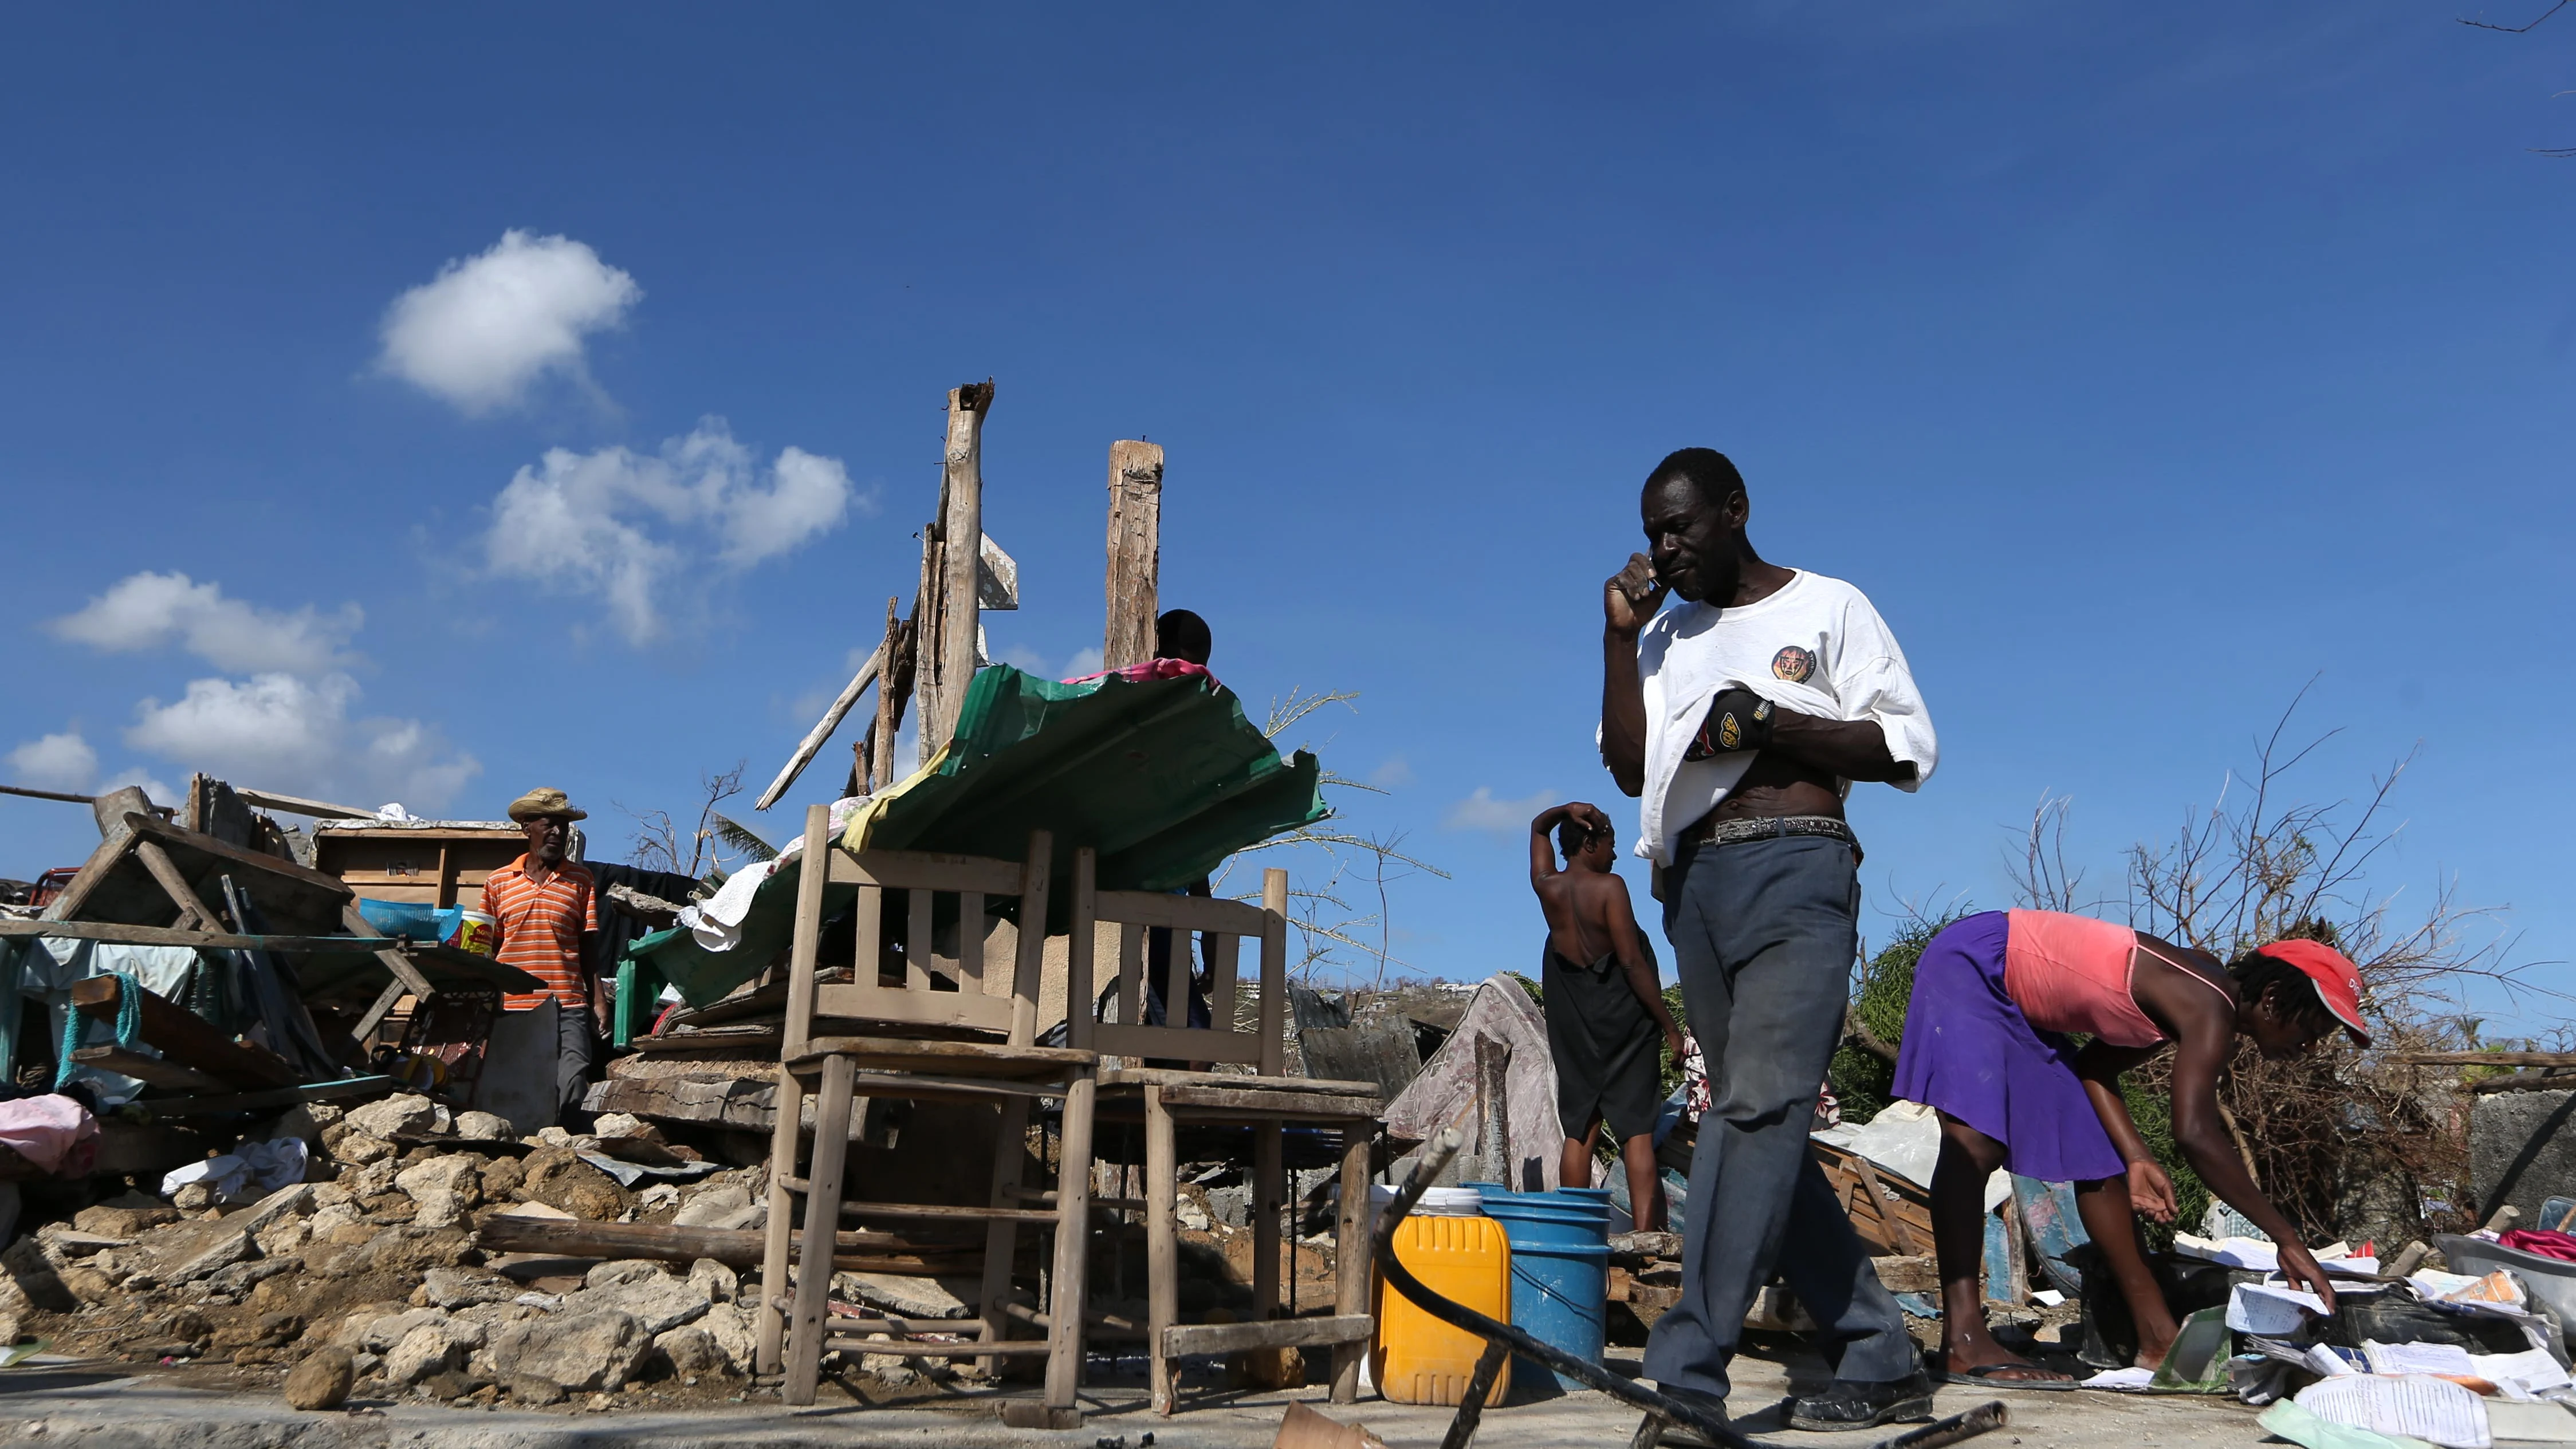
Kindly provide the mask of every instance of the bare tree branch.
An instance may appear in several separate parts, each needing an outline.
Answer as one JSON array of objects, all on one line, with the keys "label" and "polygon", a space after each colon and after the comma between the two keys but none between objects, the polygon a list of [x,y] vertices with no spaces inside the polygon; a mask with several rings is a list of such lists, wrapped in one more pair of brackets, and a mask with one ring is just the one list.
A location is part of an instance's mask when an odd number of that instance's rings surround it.
[{"label": "bare tree branch", "polygon": [[2557,0],[2549,9],[2534,19],[2520,26],[2507,27],[2484,21],[2459,18],[2457,22],[2466,26],[2513,34],[2528,33],[2551,18],[2567,5],[2572,0]]}]

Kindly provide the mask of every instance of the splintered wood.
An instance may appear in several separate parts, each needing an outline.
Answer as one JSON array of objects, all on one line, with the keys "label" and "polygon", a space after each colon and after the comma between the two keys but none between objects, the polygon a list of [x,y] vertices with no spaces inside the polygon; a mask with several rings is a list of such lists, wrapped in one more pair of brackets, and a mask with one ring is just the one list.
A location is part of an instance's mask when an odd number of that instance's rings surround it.
[{"label": "splintered wood", "polygon": [[1106,611],[1102,667],[1117,670],[1152,658],[1158,593],[1159,543],[1159,503],[1164,471],[1164,449],[1148,442],[1121,439],[1110,446],[1108,473],[1110,500],[1107,546]]}]

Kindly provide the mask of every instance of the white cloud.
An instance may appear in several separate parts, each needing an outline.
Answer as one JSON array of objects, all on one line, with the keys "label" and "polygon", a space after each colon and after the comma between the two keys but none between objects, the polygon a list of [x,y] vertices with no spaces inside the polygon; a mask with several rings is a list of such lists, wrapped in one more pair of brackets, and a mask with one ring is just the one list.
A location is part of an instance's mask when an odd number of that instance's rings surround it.
[{"label": "white cloud", "polygon": [[129,786],[139,786],[155,804],[177,805],[180,801],[181,792],[140,767],[133,767],[119,772],[100,783],[96,793],[104,795]]},{"label": "white cloud", "polygon": [[124,578],[75,613],[50,621],[47,627],[59,637],[109,652],[132,652],[177,644],[221,670],[249,672],[273,670],[310,673],[356,662],[345,647],[363,623],[363,611],[353,602],[326,616],[309,604],[291,613],[269,610],[226,596],[215,582],[197,583],[184,573],[145,572]]},{"label": "white cloud", "polygon": [[435,729],[414,719],[349,717],[362,691],[348,675],[334,672],[310,679],[269,671],[243,681],[214,678],[193,680],[177,701],[143,700],[124,741],[135,749],[242,784],[362,805],[388,799],[435,809],[453,798],[482,768],[472,756],[453,752]]},{"label": "white cloud", "polygon": [[433,280],[406,291],[391,304],[382,323],[379,368],[440,397],[471,416],[521,404],[536,381],[551,371],[589,386],[584,349],[588,335],[618,326],[643,293],[631,274],[604,263],[590,246],[563,236],[536,236],[512,228],[491,249],[472,257],[448,261]]},{"label": "white cloud", "polygon": [[1475,831],[1507,836],[1525,834],[1530,820],[1558,799],[1554,791],[1543,789],[1524,799],[1496,799],[1489,786],[1479,786],[1467,798],[1454,802],[1444,814],[1441,824],[1444,830]]},{"label": "white cloud", "polygon": [[1416,781],[1415,773],[1409,762],[1404,756],[1398,755],[1389,758],[1370,774],[1367,783],[1380,789],[1389,790],[1411,785]]},{"label": "white cloud", "polygon": [[1104,664],[1104,653],[1100,647],[1086,647],[1075,652],[1066,664],[1064,678],[1080,678],[1100,671]]},{"label": "white cloud", "polygon": [[98,755],[79,732],[52,733],[19,745],[5,757],[14,783],[34,788],[71,792],[84,792],[97,776]]},{"label": "white cloud", "polygon": [[1100,671],[1103,654],[1099,647],[1088,647],[1076,650],[1059,668],[1038,651],[1024,645],[1015,645],[1003,650],[998,660],[1047,679],[1077,679]]},{"label": "white cloud", "polygon": [[742,569],[788,552],[839,525],[853,508],[872,512],[872,501],[856,492],[841,462],[788,447],[765,471],[720,418],[708,418],[686,437],[668,440],[654,456],[614,446],[586,454],[550,449],[536,466],[522,467],[493,502],[493,521],[485,541],[486,563],[495,574],[526,579],[558,591],[597,595],[616,627],[631,643],[642,644],[663,634],[672,591],[716,571]]}]

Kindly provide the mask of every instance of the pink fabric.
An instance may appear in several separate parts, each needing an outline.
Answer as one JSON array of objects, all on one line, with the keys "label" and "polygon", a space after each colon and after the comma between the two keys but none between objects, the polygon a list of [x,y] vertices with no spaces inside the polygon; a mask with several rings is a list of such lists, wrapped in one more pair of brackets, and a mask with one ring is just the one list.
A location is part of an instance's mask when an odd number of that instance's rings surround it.
[{"label": "pink fabric", "polygon": [[2141,1047],[2164,1041],[2164,1035],[2136,1004],[2130,986],[2138,935],[2130,928],[2068,913],[2010,910],[2004,977],[2005,992],[2033,1026],[2047,1031],[2088,1034],[2116,1046]]},{"label": "pink fabric", "polygon": [[[49,1174],[84,1175],[95,1157],[99,1126],[91,1114],[73,1099],[58,1095],[45,1095],[0,1102],[0,1147],[7,1147]],[[63,1173],[68,1162],[72,1171]]]},{"label": "pink fabric", "polygon": [[2560,1231],[2518,1229],[2500,1234],[2500,1244],[2505,1247],[2558,1260],[2576,1261],[2576,1237]]},{"label": "pink fabric", "polygon": [[1065,683],[1081,683],[1113,677],[1132,682],[1146,682],[1163,679],[1205,677],[1212,686],[1218,683],[1204,666],[1173,658],[1155,658],[1142,663],[1061,681]]}]

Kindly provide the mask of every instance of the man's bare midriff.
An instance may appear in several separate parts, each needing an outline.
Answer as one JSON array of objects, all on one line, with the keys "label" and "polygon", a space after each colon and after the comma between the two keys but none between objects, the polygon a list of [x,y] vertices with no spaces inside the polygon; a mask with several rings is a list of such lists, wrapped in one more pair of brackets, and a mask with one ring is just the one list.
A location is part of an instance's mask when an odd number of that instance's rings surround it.
[{"label": "man's bare midriff", "polygon": [[1821,816],[1844,819],[1844,802],[1835,777],[1768,750],[1756,757],[1733,792],[1703,816],[1702,820],[1762,819],[1793,816]]}]

